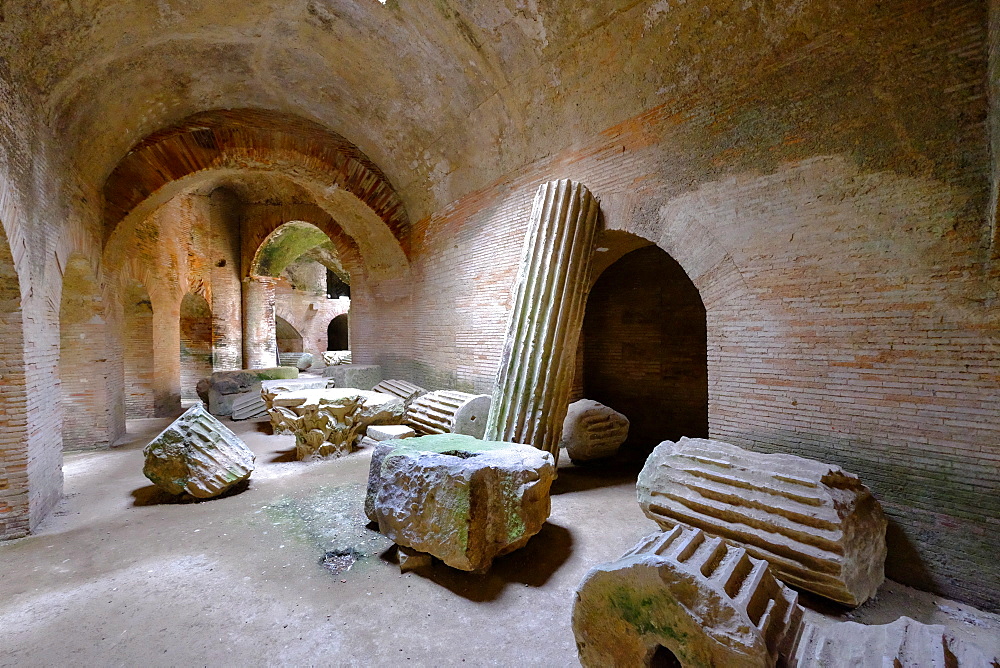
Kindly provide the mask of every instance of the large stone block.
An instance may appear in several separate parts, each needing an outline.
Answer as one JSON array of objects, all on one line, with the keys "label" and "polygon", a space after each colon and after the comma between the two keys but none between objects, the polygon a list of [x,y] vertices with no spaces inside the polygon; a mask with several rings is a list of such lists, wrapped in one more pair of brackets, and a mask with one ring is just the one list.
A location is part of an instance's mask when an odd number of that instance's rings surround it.
[{"label": "large stone block", "polygon": [[217,496],[249,477],[254,469],[254,455],[240,439],[199,404],[190,408],[171,424],[144,448],[145,462],[143,473],[153,483],[172,494],[187,493],[197,498],[209,498]]},{"label": "large stone block", "polygon": [[678,443],[665,441],[652,452],[639,476],[636,493],[645,514],[666,530],[680,523],[695,526],[746,548],[752,556],[769,561],[776,577],[794,586],[854,607],[871,597],[884,579],[886,518],[876,498],[856,477],[838,467],[791,455],[753,453],[729,444],[711,440],[682,438]]},{"label": "large stone block", "polygon": [[278,353],[279,364],[283,366],[289,366],[294,367],[302,371],[309,369],[314,364],[314,357],[311,353],[305,352],[292,352],[288,353]]},{"label": "large stone block", "polygon": [[328,366],[324,371],[324,376],[333,379],[336,387],[341,388],[355,388],[367,391],[372,390],[383,378],[381,366],[377,365],[343,364],[335,366]]},{"label": "large stone block", "polygon": [[354,450],[369,425],[400,424],[405,409],[402,400],[395,396],[346,388],[327,388],[275,393],[269,400],[272,407],[269,411],[274,433],[289,432],[295,434],[297,458],[303,460],[342,456]]},{"label": "large stone block", "polygon": [[669,531],[648,536],[616,562],[599,565],[588,572],[577,590],[572,618],[580,662],[585,667],[621,667],[648,666],[661,646],[673,654],[683,666],[700,666],[760,668],[774,666],[780,656],[789,656],[801,624],[802,612],[794,592],[777,581],[769,572],[767,562],[751,557],[746,550],[692,528],[678,525]]},{"label": "large stone block", "polygon": [[380,443],[373,454],[365,507],[368,517],[379,524],[380,531],[401,546],[432,554],[451,566],[462,570],[482,572],[489,568],[494,558],[520,548],[540,530],[550,512],[549,490],[556,470],[550,453],[519,444],[482,441],[465,435],[443,434]]},{"label": "large stone block", "polygon": [[564,421],[560,446],[567,448],[567,453],[575,463],[614,456],[628,435],[629,421],[626,416],[611,408],[593,400],[583,399],[570,404]]},{"label": "large stone block", "polygon": [[444,390],[425,393],[411,402],[406,412],[406,422],[419,433],[427,435],[433,434],[454,433],[482,438],[485,431],[492,398],[490,395],[475,395],[457,391]]},{"label": "large stone block", "polygon": [[262,382],[274,379],[293,379],[298,377],[298,369],[294,367],[283,367],[214,372],[210,377],[199,380],[197,388],[199,396],[207,406],[210,413],[219,416],[230,416],[233,411],[233,402],[241,395],[260,392]]}]

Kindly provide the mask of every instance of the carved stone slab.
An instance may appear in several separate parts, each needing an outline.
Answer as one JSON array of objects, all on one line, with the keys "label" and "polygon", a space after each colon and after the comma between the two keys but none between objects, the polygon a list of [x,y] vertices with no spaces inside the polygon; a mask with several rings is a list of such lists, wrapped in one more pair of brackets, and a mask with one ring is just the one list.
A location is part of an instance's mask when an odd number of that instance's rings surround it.
[{"label": "carved stone slab", "polygon": [[746,548],[751,555],[769,561],[776,577],[791,585],[854,607],[871,597],[884,579],[886,518],[876,498],[856,477],[838,467],[791,455],[754,453],[719,441],[683,438],[676,443],[665,441],[652,452],[638,478],[637,495],[645,514],[667,530],[679,522],[695,526]]},{"label": "carved stone slab", "polygon": [[566,448],[570,459],[576,462],[605,458],[615,455],[628,436],[629,420],[621,413],[596,401],[585,399],[570,404],[564,421],[560,446]]},{"label": "carved stone slab", "polygon": [[241,440],[199,404],[187,410],[144,448],[145,462],[143,473],[153,483],[172,494],[187,493],[197,498],[209,498],[217,496],[249,477],[254,469],[254,455]]}]

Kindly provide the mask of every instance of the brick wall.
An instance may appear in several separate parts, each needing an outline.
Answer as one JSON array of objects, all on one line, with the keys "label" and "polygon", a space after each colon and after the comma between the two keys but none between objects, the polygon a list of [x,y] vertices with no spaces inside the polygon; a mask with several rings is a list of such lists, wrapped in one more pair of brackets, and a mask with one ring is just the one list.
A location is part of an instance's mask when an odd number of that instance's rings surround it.
[{"label": "brick wall", "polygon": [[582,395],[620,411],[630,419],[629,438],[622,452],[623,456],[643,460],[659,442],[684,436],[705,438],[708,434],[708,390],[705,310],[697,290],[680,266],[658,247],[652,246],[630,252],[605,270],[592,288],[587,303],[582,342]]},{"label": "brick wall", "polygon": [[125,406],[127,419],[147,418],[155,416],[154,384],[153,333],[154,329],[152,305],[144,286],[134,284],[125,292],[123,326],[123,355]]},{"label": "brick wall", "polygon": [[198,381],[211,375],[212,371],[212,336],[213,326],[211,310],[205,298],[197,294],[189,293],[181,301],[179,322],[180,340],[180,393],[182,401],[200,401],[196,391]]}]

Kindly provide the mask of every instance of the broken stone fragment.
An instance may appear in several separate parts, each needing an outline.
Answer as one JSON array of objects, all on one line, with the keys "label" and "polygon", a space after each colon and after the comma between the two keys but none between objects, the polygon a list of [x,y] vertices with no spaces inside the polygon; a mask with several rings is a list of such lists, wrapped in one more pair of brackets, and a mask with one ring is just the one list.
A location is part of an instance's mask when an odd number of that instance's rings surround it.
[{"label": "broken stone fragment", "polygon": [[289,353],[279,353],[278,357],[280,365],[294,367],[302,371],[309,369],[313,365],[314,357],[311,353],[305,352],[291,352]]},{"label": "broken stone fragment", "polygon": [[339,388],[356,388],[361,390],[370,391],[383,380],[382,367],[378,365],[343,364],[334,366],[327,366],[322,375],[333,380],[335,386]]},{"label": "broken stone fragment", "polygon": [[249,477],[254,469],[254,455],[240,439],[199,404],[187,410],[144,448],[145,462],[143,473],[154,484],[172,494],[187,493],[197,498],[211,498],[221,494]]},{"label": "broken stone fragment", "polygon": [[377,442],[389,440],[407,438],[417,436],[412,428],[404,425],[370,425],[366,431],[366,436]]},{"label": "broken stone fragment", "polygon": [[886,518],[876,498],[857,478],[839,467],[791,455],[755,453],[714,440],[682,438],[679,442],[664,441],[652,452],[639,476],[637,486],[638,500],[645,514],[667,530],[680,523],[694,526],[746,548],[752,556],[769,561],[774,575],[786,583],[854,607],[871,597],[884,579]]},{"label": "broken stone fragment", "polygon": [[223,416],[232,415],[233,405],[240,395],[251,393],[259,393],[263,382],[274,379],[293,379],[298,377],[298,370],[294,367],[274,367],[268,368],[213,372],[210,377],[201,379],[196,387],[199,395],[212,415]]},{"label": "broken stone fragment", "polygon": [[407,409],[406,422],[419,433],[427,435],[449,433],[463,434],[482,439],[486,425],[492,399],[491,395],[476,395],[458,391],[443,390],[426,393],[414,399]]},{"label": "broken stone fragment", "polygon": [[614,456],[628,435],[629,421],[626,416],[611,408],[593,400],[583,399],[570,404],[563,425],[561,447],[565,447],[570,458],[575,462],[581,462]]},{"label": "broken stone fragment", "polygon": [[526,445],[483,441],[459,434],[441,434],[380,443],[373,453],[365,506],[368,517],[379,524],[380,531],[402,547],[433,555],[452,567],[467,571],[485,572],[494,558],[522,547],[541,529],[550,511],[549,490],[556,470],[550,453]]},{"label": "broken stone fragment", "polygon": [[352,360],[352,355],[350,350],[339,350],[337,351],[325,351],[322,356],[324,363],[328,366],[333,366],[345,364],[350,364]]},{"label": "broken stone fragment", "polygon": [[400,570],[403,573],[428,567],[432,564],[432,556],[426,553],[414,550],[404,547],[399,547],[397,553]]}]

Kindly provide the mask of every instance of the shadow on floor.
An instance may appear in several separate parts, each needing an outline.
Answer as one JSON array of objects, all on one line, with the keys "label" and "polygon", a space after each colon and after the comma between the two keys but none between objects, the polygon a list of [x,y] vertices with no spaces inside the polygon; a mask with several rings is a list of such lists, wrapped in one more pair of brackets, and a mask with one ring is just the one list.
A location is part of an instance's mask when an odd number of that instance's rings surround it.
[{"label": "shadow on floor", "polygon": [[284,463],[297,461],[297,451],[295,447],[293,447],[287,450],[273,451],[274,456],[267,463]]},{"label": "shadow on floor", "polygon": [[557,478],[552,485],[551,491],[552,495],[580,492],[603,487],[609,487],[624,484],[635,484],[643,463],[629,462],[623,462],[615,460],[600,460],[583,464],[576,464],[560,465]]},{"label": "shadow on floor", "polygon": [[222,499],[237,495],[249,489],[251,481],[245,480],[218,496],[208,499],[199,499],[187,494],[173,495],[154,485],[149,485],[136,489],[131,492],[133,499],[133,507],[197,503]]},{"label": "shadow on floor", "polygon": [[[547,522],[538,534],[531,538],[525,547],[495,560],[491,569],[486,574],[477,574],[455,569],[436,559],[430,567],[418,569],[413,572],[473,602],[485,602],[495,600],[509,584],[520,584],[532,587],[542,587],[570,556],[573,542],[571,532],[564,527]],[[395,546],[381,555],[382,559],[391,563],[398,563]]]}]

